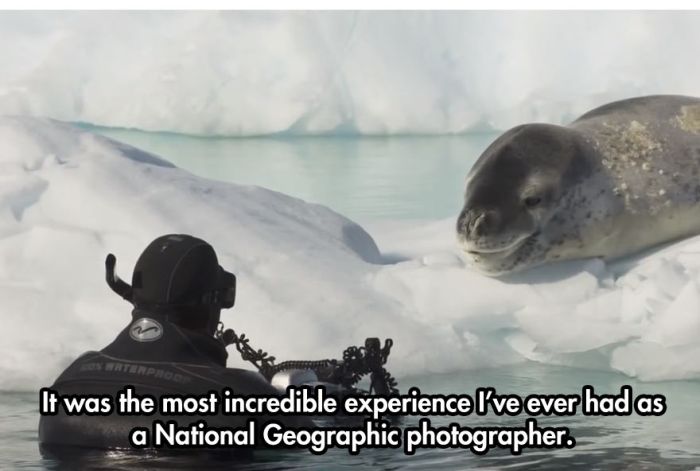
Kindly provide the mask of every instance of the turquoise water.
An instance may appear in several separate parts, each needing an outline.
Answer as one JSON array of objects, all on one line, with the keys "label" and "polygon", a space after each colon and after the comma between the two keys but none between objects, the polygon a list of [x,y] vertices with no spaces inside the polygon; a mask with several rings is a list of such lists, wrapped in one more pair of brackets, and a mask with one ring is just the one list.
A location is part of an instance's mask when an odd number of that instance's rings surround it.
[{"label": "turquoise water", "polygon": [[[546,425],[569,425],[577,442],[576,449],[551,451],[527,450],[519,458],[498,450],[479,458],[463,450],[421,450],[414,456],[406,456],[395,450],[367,450],[355,457],[334,449],[322,456],[312,456],[305,452],[276,451],[259,453],[254,459],[234,463],[206,462],[199,458],[98,454],[67,463],[42,458],[37,447],[38,394],[34,392],[0,393],[0,469],[72,469],[91,468],[112,469],[163,468],[280,469],[571,469],[682,470],[700,468],[700,381],[640,383],[618,374],[526,363],[522,365],[437,375],[398,378],[403,390],[412,384],[429,393],[472,393],[476,387],[493,386],[500,392],[524,395],[532,393],[578,393],[585,384],[592,384],[598,392],[617,393],[622,384],[631,384],[636,392],[665,394],[669,409],[663,417],[581,417],[550,418],[539,423]],[[314,202],[325,204],[354,219],[361,221],[396,219],[439,219],[456,215],[460,207],[464,176],[478,155],[495,136],[487,135],[448,137],[242,139],[207,139],[116,130],[103,130],[104,134],[169,158],[177,165],[205,177],[269,187]],[[489,416],[482,418],[461,418],[463,424],[522,424],[524,417],[504,419]],[[439,417],[433,424],[447,424],[450,420]]]},{"label": "turquoise water", "polygon": [[497,135],[489,134],[443,137],[314,137],[233,139],[227,138],[198,138],[185,136],[109,129],[98,129],[102,134],[168,158],[178,166],[204,177],[245,184],[259,185],[301,198],[307,201],[326,205],[352,219],[363,221],[370,219],[440,219],[457,215],[461,207],[464,181],[468,170],[483,150]]}]

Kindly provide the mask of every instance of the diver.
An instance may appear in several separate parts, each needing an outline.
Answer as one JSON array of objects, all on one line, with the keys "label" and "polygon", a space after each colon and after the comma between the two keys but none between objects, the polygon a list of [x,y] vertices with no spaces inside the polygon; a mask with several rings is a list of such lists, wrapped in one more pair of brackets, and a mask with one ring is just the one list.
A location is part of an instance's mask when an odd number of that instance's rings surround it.
[{"label": "diver", "polygon": [[[226,368],[227,352],[219,330],[221,310],[233,307],[236,293],[236,277],[220,266],[214,248],[204,240],[188,235],[175,234],[157,237],[141,254],[134,268],[131,286],[114,274],[116,259],[111,253],[106,260],[107,282],[112,289],[133,305],[131,322],[112,342],[101,350],[84,353],[59,376],[51,388],[61,395],[73,394],[114,395],[126,385],[133,385],[137,395],[149,394],[156,397],[166,394],[201,394],[229,387],[240,395],[261,395],[280,394],[261,373],[240,369]],[[155,419],[169,419],[158,415],[97,417],[83,415],[69,416],[61,411],[57,415],[40,417],[39,440],[43,450],[74,446],[100,449],[129,448],[128,432],[136,426],[149,426]],[[249,417],[234,416],[206,416],[208,426],[241,427]],[[304,417],[279,416],[274,419],[290,426],[307,426],[312,422]],[[182,422],[182,417],[171,417]]]}]

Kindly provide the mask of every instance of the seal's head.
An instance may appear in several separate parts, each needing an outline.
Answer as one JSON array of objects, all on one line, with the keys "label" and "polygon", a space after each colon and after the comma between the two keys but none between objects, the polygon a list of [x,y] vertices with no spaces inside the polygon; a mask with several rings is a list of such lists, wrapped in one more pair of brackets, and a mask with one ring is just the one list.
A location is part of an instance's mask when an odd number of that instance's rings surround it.
[{"label": "seal's head", "polygon": [[540,262],[549,244],[548,224],[560,211],[562,198],[575,182],[585,176],[587,167],[582,149],[582,140],[573,130],[559,126],[540,124],[529,124],[514,128],[502,135],[484,151],[468,175],[464,206],[457,220],[457,233],[459,242],[479,270],[491,275],[497,275],[521,269]]}]

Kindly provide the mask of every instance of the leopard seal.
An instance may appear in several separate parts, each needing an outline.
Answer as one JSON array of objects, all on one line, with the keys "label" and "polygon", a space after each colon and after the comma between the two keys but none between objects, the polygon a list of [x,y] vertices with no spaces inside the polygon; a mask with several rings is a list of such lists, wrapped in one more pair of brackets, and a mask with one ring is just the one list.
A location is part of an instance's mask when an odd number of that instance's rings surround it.
[{"label": "leopard seal", "polygon": [[517,126],[501,135],[484,151],[468,174],[463,208],[457,219],[458,242],[476,268],[489,275],[502,275],[557,260],[598,257],[608,260],[624,256],[667,242],[700,233],[700,98],[671,95],[657,95],[634,98],[613,102],[587,112],[567,126],[534,123]]}]

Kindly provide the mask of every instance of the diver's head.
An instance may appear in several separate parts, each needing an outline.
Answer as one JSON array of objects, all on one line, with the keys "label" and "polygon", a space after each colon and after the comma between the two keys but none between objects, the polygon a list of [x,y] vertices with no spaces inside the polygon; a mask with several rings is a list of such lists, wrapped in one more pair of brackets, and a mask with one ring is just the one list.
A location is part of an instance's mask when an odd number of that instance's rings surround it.
[{"label": "diver's head", "polygon": [[107,258],[107,281],[114,290],[134,305],[136,313],[143,310],[156,314],[166,316],[172,322],[182,327],[213,334],[218,326],[221,308],[231,308],[235,300],[235,275],[225,271],[219,264],[216,253],[211,245],[196,237],[180,234],[173,234],[159,237],[149,244],[140,256],[134,268],[131,288],[114,275],[114,256]]}]

